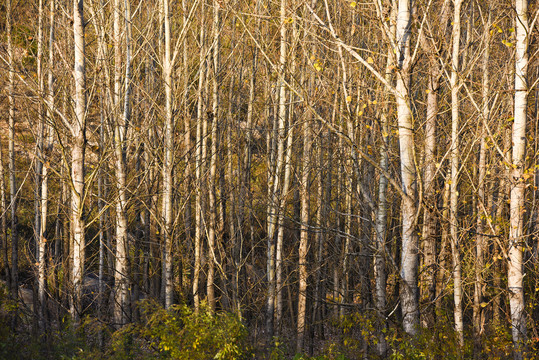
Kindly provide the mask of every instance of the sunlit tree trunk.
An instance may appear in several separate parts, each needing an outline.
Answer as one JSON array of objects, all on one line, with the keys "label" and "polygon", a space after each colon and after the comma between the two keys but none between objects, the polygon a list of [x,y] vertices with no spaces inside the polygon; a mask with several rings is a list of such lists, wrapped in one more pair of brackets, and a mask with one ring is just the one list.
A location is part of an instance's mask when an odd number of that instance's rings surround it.
[{"label": "sunlit tree trunk", "polygon": [[[192,206],[193,180],[193,168],[194,158],[192,155],[192,142],[191,137],[192,133],[191,124],[191,112],[188,105],[189,97],[190,81],[186,75],[182,82],[183,100],[182,104],[184,120],[184,152],[186,160],[185,171],[185,191],[188,196],[186,200],[185,211],[184,215],[185,227],[186,248],[192,246]],[[182,259],[181,269],[182,281],[182,293],[185,297],[189,291],[189,263],[188,259],[185,255]],[[183,73],[189,72],[189,51],[187,38],[184,38],[183,45]],[[188,21],[188,0],[182,0],[183,16],[183,23],[185,27]]]},{"label": "sunlit tree trunk", "polygon": [[43,71],[44,23],[44,11],[43,0],[39,0],[38,5],[38,14],[37,57],[36,55],[37,64],[36,73],[38,85],[38,115],[36,152],[35,175],[35,203],[34,226],[34,235],[36,243],[37,278],[38,306],[33,307],[38,317],[38,323],[40,331],[44,331],[45,327],[46,305],[45,273],[46,265],[46,240],[44,237],[44,232],[46,225],[46,201],[44,201],[42,190],[44,180],[43,179],[44,166],[45,118],[44,103],[45,99],[44,76]]},{"label": "sunlit tree trunk", "polygon": [[[205,27],[201,25],[200,33],[199,73],[197,95],[197,118],[196,135],[195,158],[195,174],[196,182],[195,186],[196,190],[195,197],[195,228],[194,251],[194,263],[192,291],[194,302],[195,311],[198,311],[200,303],[199,284],[199,280],[201,268],[201,253],[202,241],[204,234],[203,213],[203,190],[202,192],[203,176],[203,124],[204,114],[203,91],[206,74],[205,45]],[[204,21],[204,9],[202,6],[201,11],[201,20]]]},{"label": "sunlit tree trunk", "polygon": [[[277,132],[277,139],[272,140],[278,142],[273,175],[270,170],[273,181],[269,181],[268,186],[272,187],[269,201],[268,214],[268,293],[266,315],[266,321],[267,335],[270,340],[274,336],[274,326],[275,306],[277,294],[280,290],[277,283],[277,274],[282,254],[279,254],[279,244],[274,244],[275,229],[279,229],[282,208],[280,208],[281,202],[278,195],[281,183],[280,178],[285,158],[286,123],[287,117],[287,90],[284,80],[287,55],[287,19],[286,0],[280,0],[280,45],[279,68],[279,78],[278,82],[279,94],[279,100],[278,113],[273,115],[277,118],[278,123]],[[281,191],[281,197],[285,196],[285,192]],[[283,179],[283,190],[285,182]]]},{"label": "sunlit tree trunk", "polygon": [[398,7],[396,36],[397,42],[397,78],[396,95],[400,156],[400,162],[402,182],[402,189],[406,195],[402,200],[401,210],[402,226],[401,275],[402,283],[400,296],[404,330],[409,334],[413,335],[417,333],[419,321],[417,273],[418,269],[418,244],[417,231],[415,230],[417,211],[416,169],[414,155],[414,125],[412,115],[409,90],[410,74],[410,35],[412,0],[399,0]]},{"label": "sunlit tree trunk", "polygon": [[511,315],[512,334],[514,346],[514,359],[523,359],[524,343],[526,336],[526,322],[523,280],[523,251],[525,242],[523,238],[523,232],[525,192],[525,182],[523,176],[526,166],[525,161],[528,87],[527,82],[528,58],[528,21],[527,17],[528,5],[527,0],[515,0],[516,10],[516,53],[515,76],[514,117],[512,132],[512,158],[510,205],[510,226],[508,256],[508,284]]},{"label": "sunlit tree trunk", "polygon": [[71,156],[72,204],[72,216],[73,266],[72,273],[73,291],[70,312],[75,325],[79,326],[82,307],[82,285],[84,273],[85,253],[85,228],[84,209],[85,187],[85,173],[86,125],[86,84],[84,24],[83,9],[83,0],[74,0],[73,7],[74,55],[74,76],[75,82],[74,105],[74,118],[71,125],[71,133],[73,140]]},{"label": "sunlit tree trunk", "polygon": [[168,309],[173,303],[173,266],[172,255],[173,221],[172,211],[173,199],[173,173],[174,157],[173,129],[174,125],[173,120],[172,65],[171,50],[172,52],[171,35],[171,29],[169,9],[169,0],[162,0],[164,29],[164,47],[163,70],[163,77],[165,89],[165,105],[164,138],[163,177],[162,220],[163,224],[162,234],[164,239],[163,244],[164,248],[163,255],[163,266],[164,298],[165,308]]},{"label": "sunlit tree trunk", "polygon": [[116,160],[116,185],[118,193],[116,201],[116,249],[115,278],[115,298],[114,315],[116,324],[120,326],[125,324],[129,315],[129,271],[128,260],[129,252],[128,248],[127,189],[126,142],[127,127],[130,121],[131,58],[130,31],[130,6],[127,0],[124,4],[125,38],[125,67],[124,88],[122,93],[122,32],[121,28],[122,8],[120,0],[115,0],[114,9],[115,75],[114,103],[116,117],[114,125],[114,145]]},{"label": "sunlit tree trunk", "polygon": [[211,125],[211,141],[209,177],[209,212],[210,217],[208,233],[208,261],[207,291],[208,303],[211,309],[215,310],[216,305],[214,280],[215,276],[216,250],[215,244],[218,230],[217,217],[218,206],[216,192],[216,178],[218,150],[218,124],[220,120],[219,104],[220,68],[219,52],[220,50],[220,6],[218,2],[214,2],[213,13],[213,62],[212,66],[213,72],[212,108]]},{"label": "sunlit tree trunk", "polygon": [[454,297],[454,306],[455,328],[459,337],[459,343],[462,347],[464,344],[462,303],[463,299],[461,273],[461,266],[458,227],[458,184],[459,162],[459,89],[460,83],[458,78],[459,74],[460,28],[460,13],[462,0],[454,0],[454,8],[452,38],[452,47],[451,76],[450,80],[451,90],[451,115],[452,121],[450,157],[451,167],[450,198],[450,228],[453,263]]}]

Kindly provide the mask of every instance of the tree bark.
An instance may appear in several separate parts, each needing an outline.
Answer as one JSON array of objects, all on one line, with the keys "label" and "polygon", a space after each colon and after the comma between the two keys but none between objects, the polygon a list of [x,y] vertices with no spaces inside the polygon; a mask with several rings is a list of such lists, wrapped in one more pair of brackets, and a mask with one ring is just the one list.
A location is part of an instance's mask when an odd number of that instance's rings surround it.
[{"label": "tree bark", "polygon": [[172,46],[171,41],[171,31],[169,7],[169,0],[162,0],[164,29],[164,42],[163,77],[165,89],[165,111],[164,134],[164,147],[163,168],[162,172],[163,182],[162,214],[163,254],[163,261],[164,303],[166,309],[170,308],[174,301],[173,294],[173,268],[172,251],[173,229],[173,218],[172,214],[173,200],[173,179],[174,153],[174,144],[173,140],[174,133],[173,104],[172,73],[173,67],[171,55]]},{"label": "tree bark", "polygon": [[515,0],[516,10],[516,52],[515,75],[514,118],[512,132],[512,147],[510,207],[510,224],[508,258],[508,284],[511,315],[512,335],[514,346],[514,359],[522,359],[524,354],[524,343],[526,339],[526,326],[525,305],[523,283],[523,254],[525,241],[523,237],[525,190],[526,184],[523,176],[526,166],[525,156],[526,148],[527,101],[528,42],[528,0]]},{"label": "tree bark", "polygon": [[454,297],[454,307],[455,329],[458,333],[460,346],[464,345],[464,331],[462,307],[463,295],[462,290],[461,269],[460,250],[458,230],[458,186],[459,164],[459,90],[459,63],[460,41],[460,13],[462,0],[454,0],[454,8],[452,38],[452,64],[450,81],[451,89],[451,111],[452,123],[450,156],[451,170],[450,197],[450,228],[453,263]]},{"label": "tree bark", "polygon": [[82,284],[84,275],[85,255],[85,227],[84,210],[85,188],[85,161],[86,139],[86,87],[85,50],[83,6],[83,0],[74,0],[73,7],[74,51],[75,56],[74,69],[75,84],[74,105],[74,117],[71,127],[71,131],[73,140],[71,157],[72,203],[72,214],[73,268],[72,273],[73,291],[70,312],[75,326],[79,326],[82,309]]},{"label": "tree bark", "polygon": [[414,335],[418,332],[419,320],[417,275],[418,267],[418,241],[416,228],[417,204],[417,197],[416,182],[417,178],[414,155],[414,125],[411,112],[409,88],[410,76],[410,35],[412,0],[399,0],[396,35],[397,39],[396,63],[398,68],[397,77],[396,96],[400,154],[400,160],[402,183],[402,188],[406,196],[402,198],[402,239],[401,262],[401,273],[402,283],[400,296],[404,330],[410,335]]},{"label": "tree bark", "polygon": [[487,164],[487,133],[486,128],[488,125],[490,118],[489,100],[488,99],[490,90],[489,71],[488,65],[490,58],[490,39],[489,32],[491,27],[490,14],[489,8],[488,20],[485,27],[484,34],[485,49],[483,54],[482,73],[482,119],[483,123],[481,127],[478,172],[477,203],[476,242],[475,282],[474,289],[473,324],[477,347],[479,347],[484,328],[485,315],[483,309],[483,293],[485,288],[484,273],[484,267],[486,247],[485,229],[485,217],[489,215],[482,209],[488,209],[485,193]]},{"label": "tree bark", "polygon": [[6,29],[9,73],[8,82],[8,101],[9,105],[8,116],[8,125],[9,129],[8,140],[8,151],[9,163],[8,168],[9,172],[10,198],[11,224],[10,223],[11,239],[11,296],[14,300],[18,298],[18,249],[17,194],[17,190],[15,166],[15,119],[14,82],[15,72],[13,55],[12,34],[12,4],[11,0],[6,0]]},{"label": "tree bark", "polygon": [[127,149],[126,136],[131,114],[130,104],[131,98],[131,53],[130,24],[131,20],[130,7],[128,1],[124,1],[125,41],[125,75],[123,81],[124,88],[122,93],[122,54],[121,5],[120,0],[115,0],[114,9],[115,76],[115,89],[114,98],[116,118],[114,129],[114,140],[116,163],[116,185],[118,193],[116,201],[116,249],[115,278],[115,299],[114,314],[116,325],[121,326],[126,324],[130,315],[129,276],[129,267],[128,263],[129,249],[127,209],[128,205],[127,190],[127,174],[126,153]]},{"label": "tree bark", "polygon": [[[203,166],[205,151],[203,148],[205,143],[203,131],[204,113],[204,105],[203,96],[204,84],[206,76],[205,43],[205,27],[201,25],[200,30],[199,76],[197,94],[197,118],[196,137],[195,160],[196,194],[195,203],[195,229],[194,252],[194,266],[192,290],[195,310],[197,313],[200,305],[199,280],[201,268],[201,250],[204,231],[203,210],[203,188],[202,190],[203,180],[202,178],[204,170]],[[204,21],[204,6],[201,9],[201,20]]]},{"label": "tree bark", "polygon": [[300,189],[301,206],[300,225],[300,239],[298,253],[298,265],[299,283],[297,325],[297,340],[296,349],[299,353],[303,349],[306,327],[307,290],[308,282],[308,272],[307,268],[308,262],[307,258],[309,247],[309,192],[310,188],[309,183],[310,159],[311,146],[310,125],[310,120],[304,122],[303,137],[303,152]]}]

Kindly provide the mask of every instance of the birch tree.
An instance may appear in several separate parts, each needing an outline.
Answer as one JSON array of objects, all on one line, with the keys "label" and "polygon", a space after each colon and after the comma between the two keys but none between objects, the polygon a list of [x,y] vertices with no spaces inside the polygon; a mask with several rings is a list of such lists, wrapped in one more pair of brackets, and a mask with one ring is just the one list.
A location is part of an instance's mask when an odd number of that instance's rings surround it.
[{"label": "birch tree", "polygon": [[172,205],[173,201],[173,183],[174,145],[173,97],[172,80],[172,52],[169,0],[162,0],[164,32],[163,76],[165,91],[164,147],[163,164],[162,172],[163,180],[162,219],[163,226],[162,230],[164,251],[163,262],[164,262],[162,279],[163,283],[165,308],[169,308],[173,303],[173,272],[172,251],[173,229]]},{"label": "birch tree", "polygon": [[75,83],[74,102],[74,117],[71,124],[72,147],[71,154],[71,186],[72,193],[71,216],[73,236],[73,268],[72,272],[73,292],[70,307],[70,312],[76,327],[80,322],[80,317],[82,309],[82,285],[84,273],[85,257],[85,223],[84,214],[85,184],[85,162],[86,140],[86,83],[84,18],[83,14],[84,4],[83,0],[73,0],[74,64],[74,79]]},{"label": "birch tree", "polygon": [[414,126],[411,109],[409,89],[411,60],[410,49],[412,0],[399,0],[396,28],[396,55],[397,73],[396,96],[400,154],[400,164],[403,190],[406,195],[402,200],[402,242],[401,265],[402,288],[400,296],[404,330],[409,334],[413,335],[417,333],[419,324],[419,311],[417,297],[418,244],[417,233],[415,229],[417,212],[417,195],[416,182],[417,178],[414,155]]},{"label": "birch tree", "polygon": [[131,15],[129,1],[125,0],[123,5],[124,9],[125,57],[125,67],[124,88],[122,92],[122,48],[121,12],[122,8],[120,0],[115,0],[114,7],[114,44],[115,48],[114,55],[115,60],[114,77],[114,106],[116,118],[114,125],[114,146],[116,161],[116,185],[118,193],[116,203],[116,245],[115,286],[116,295],[114,311],[115,321],[120,326],[125,324],[129,309],[128,242],[128,227],[127,208],[128,204],[127,191],[126,138],[131,112],[130,106],[131,98],[131,45],[130,32]]},{"label": "birch tree", "polygon": [[15,167],[15,102],[14,98],[15,86],[15,73],[13,53],[12,24],[12,4],[11,0],[6,0],[6,26],[8,61],[8,100],[9,104],[8,117],[8,125],[9,129],[8,140],[8,148],[9,166],[8,164],[10,191],[10,208],[11,222],[10,224],[11,238],[11,295],[15,300],[18,296],[18,245],[17,212],[17,189]]},{"label": "birch tree", "polygon": [[526,326],[525,305],[523,283],[523,249],[525,242],[523,228],[525,206],[525,189],[526,185],[523,176],[526,165],[525,157],[526,147],[527,106],[528,88],[527,82],[528,60],[528,36],[529,32],[528,15],[528,0],[515,0],[516,14],[515,23],[516,35],[516,52],[515,73],[514,118],[512,130],[512,158],[510,175],[511,179],[510,206],[510,223],[508,257],[508,283],[511,318],[512,335],[515,348],[514,353],[514,359],[523,359],[524,343],[526,336]]},{"label": "birch tree", "polygon": [[459,125],[459,63],[460,41],[460,12],[462,4],[462,0],[454,0],[454,8],[452,38],[451,75],[450,81],[451,89],[451,142],[450,155],[451,169],[450,192],[450,223],[451,245],[453,261],[454,303],[455,328],[458,334],[460,346],[463,346],[464,340],[464,330],[462,308],[462,300],[463,296],[462,292],[461,265],[459,245],[458,222],[458,203],[459,159],[459,136],[460,132]]}]

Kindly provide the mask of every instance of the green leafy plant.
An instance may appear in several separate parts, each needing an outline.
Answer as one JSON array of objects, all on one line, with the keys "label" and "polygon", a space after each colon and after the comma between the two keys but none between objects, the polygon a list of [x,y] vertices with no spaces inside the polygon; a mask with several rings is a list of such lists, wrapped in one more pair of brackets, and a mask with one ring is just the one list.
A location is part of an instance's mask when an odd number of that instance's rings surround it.
[{"label": "green leafy plant", "polygon": [[143,321],[139,324],[127,326],[114,333],[112,339],[112,344],[109,356],[116,359],[129,358],[161,358],[187,360],[195,360],[216,359],[227,360],[244,359],[249,357],[250,351],[247,341],[247,330],[235,314],[227,312],[213,312],[204,303],[197,312],[184,305],[173,306],[168,312],[155,302],[146,301],[140,303]]}]

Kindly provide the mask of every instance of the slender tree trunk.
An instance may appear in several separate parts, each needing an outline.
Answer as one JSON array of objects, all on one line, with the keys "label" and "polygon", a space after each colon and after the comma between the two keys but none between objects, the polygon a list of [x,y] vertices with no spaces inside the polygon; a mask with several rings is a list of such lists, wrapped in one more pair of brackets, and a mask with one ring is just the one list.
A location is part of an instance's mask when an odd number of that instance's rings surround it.
[{"label": "slender tree trunk", "polygon": [[301,204],[300,227],[300,240],[298,252],[299,294],[298,294],[297,337],[296,351],[300,352],[303,348],[306,328],[307,299],[308,271],[307,267],[308,261],[307,257],[309,248],[309,202],[310,198],[309,193],[310,188],[309,183],[310,161],[311,144],[310,125],[310,120],[304,122],[303,135],[303,153],[300,192]]},{"label": "slender tree trunk", "polygon": [[487,142],[486,138],[487,134],[486,130],[490,117],[489,103],[488,99],[490,90],[489,73],[489,69],[488,65],[490,58],[490,12],[489,17],[485,27],[484,34],[485,47],[483,55],[482,72],[482,119],[480,148],[479,152],[477,202],[476,245],[475,277],[474,292],[473,319],[474,332],[476,340],[476,348],[480,350],[481,338],[484,330],[484,326],[483,295],[485,284],[483,273],[484,273],[485,240],[485,222],[484,209],[488,209],[485,193],[486,179]]},{"label": "slender tree trunk", "polygon": [[[183,76],[183,100],[182,105],[184,112],[184,155],[186,160],[185,171],[185,193],[188,194],[186,201],[184,217],[185,225],[186,243],[187,245],[182,248],[186,249],[192,247],[192,204],[193,178],[193,161],[191,137],[191,113],[189,107],[189,96],[190,82],[188,76]],[[185,298],[189,291],[189,286],[188,269],[190,265],[187,256],[183,256],[181,265],[182,273],[182,294]],[[183,46],[183,73],[187,74],[189,70],[189,51],[187,39],[185,36]],[[188,0],[182,0],[183,16],[183,24],[187,27],[188,17]]]},{"label": "slender tree trunk", "polygon": [[172,46],[171,41],[171,30],[169,8],[169,0],[162,0],[164,28],[164,41],[163,78],[165,86],[165,112],[164,135],[163,181],[162,219],[163,225],[163,234],[164,240],[163,244],[164,248],[163,267],[164,296],[165,308],[168,309],[173,303],[173,264],[172,255],[173,221],[172,211],[173,197],[173,181],[174,149],[173,136],[174,131],[173,110],[172,67],[173,67],[171,55]]},{"label": "slender tree trunk", "polygon": [[[97,208],[99,216],[98,229],[99,227],[99,256],[98,279],[99,294],[98,303],[98,317],[100,320],[104,320],[105,311],[104,307],[105,299],[105,264],[106,258],[105,241],[105,217],[104,184],[104,171],[100,168],[97,175],[98,179]],[[99,131],[100,140],[101,144],[104,144],[105,136],[105,121],[103,113],[101,115],[101,121]],[[102,347],[104,342],[103,335],[103,331],[100,330],[98,336],[99,346]],[[103,156],[103,150],[102,147],[100,155]]]},{"label": "slender tree trunk", "polygon": [[[204,231],[204,227],[202,215],[203,207],[203,191],[202,187],[203,181],[203,142],[203,124],[204,114],[203,91],[206,74],[205,45],[205,26],[200,26],[200,43],[201,45],[199,59],[199,74],[197,94],[197,118],[196,137],[195,160],[196,195],[195,202],[195,228],[194,251],[194,265],[192,289],[195,311],[198,311],[200,303],[199,284],[199,280],[201,268],[201,248]],[[201,9],[201,21],[204,22],[204,6]]]},{"label": "slender tree trunk", "polygon": [[[286,130],[287,108],[287,90],[284,80],[287,55],[287,24],[286,11],[287,0],[280,0],[280,46],[279,69],[279,101],[277,119],[278,120],[277,139],[273,140],[278,142],[277,158],[275,164],[273,175],[274,180],[267,185],[271,187],[271,192],[268,219],[268,293],[266,319],[267,334],[270,340],[274,334],[274,326],[275,306],[277,295],[280,291],[277,278],[279,269],[282,265],[280,261],[282,260],[282,246],[279,248],[279,241],[277,238],[277,244],[273,245],[275,230],[277,228],[279,233],[282,214],[281,202],[277,194],[280,187],[280,182],[281,170],[285,161],[285,146]],[[281,193],[281,198],[285,196],[284,187],[285,180],[283,180],[283,190]],[[273,163],[270,159],[270,164]]]},{"label": "slender tree trunk", "polygon": [[526,339],[526,321],[523,282],[523,254],[524,248],[523,227],[525,207],[525,191],[526,183],[522,176],[526,167],[525,157],[526,143],[527,108],[527,93],[528,89],[527,82],[528,58],[528,21],[527,17],[528,7],[528,0],[516,0],[516,54],[515,77],[514,119],[512,131],[512,160],[510,204],[510,225],[508,259],[508,282],[511,316],[512,334],[514,346],[514,359],[522,359],[524,354],[524,343]]},{"label": "slender tree trunk", "polygon": [[[330,176],[330,169],[324,170],[324,140],[321,134],[318,139],[313,141],[311,145],[318,149],[317,154],[318,176],[316,177],[317,185],[317,210],[315,223],[317,227],[315,238],[315,271],[313,277],[315,278],[314,283],[314,303],[312,307],[311,327],[310,336],[310,352],[313,353],[316,333],[321,336],[323,332],[321,324],[322,318],[322,302],[324,290],[322,280],[324,278],[324,251],[326,239],[326,234],[328,207],[328,203],[330,199],[331,186],[327,186]],[[328,160],[328,169],[331,163],[331,159]],[[326,178],[324,178],[324,171],[326,171]]]},{"label": "slender tree trunk", "polygon": [[13,61],[12,30],[12,4],[11,0],[6,0],[6,26],[9,69],[8,90],[8,101],[9,105],[8,116],[8,125],[9,129],[8,142],[9,170],[10,196],[11,224],[10,228],[11,234],[11,243],[12,247],[11,251],[11,295],[13,299],[17,299],[18,295],[18,245],[17,212],[17,190],[15,166],[15,150],[14,146],[15,136],[15,121],[14,82],[15,70]]},{"label": "slender tree trunk", "polygon": [[85,173],[86,123],[86,85],[84,25],[83,8],[83,0],[73,0],[73,19],[75,58],[74,66],[75,88],[74,103],[74,117],[71,128],[73,140],[71,157],[72,199],[73,265],[72,276],[73,292],[70,310],[75,326],[79,326],[82,307],[82,285],[84,273],[85,253],[85,228],[84,209],[85,187]]},{"label": "slender tree trunk", "polygon": [[43,30],[44,26],[43,22],[44,16],[43,0],[39,0],[38,6],[37,63],[38,99],[38,114],[39,118],[38,129],[38,137],[36,146],[35,183],[35,209],[34,232],[36,243],[37,277],[37,292],[38,306],[34,306],[38,319],[39,329],[43,332],[46,326],[45,320],[46,312],[46,279],[46,240],[44,236],[44,231],[46,228],[46,201],[43,197],[44,173],[45,170],[43,164],[45,156],[44,148],[45,136],[45,113],[44,108],[45,94],[43,68],[43,49],[44,37]]},{"label": "slender tree trunk", "polygon": [[[496,291],[493,301],[493,322],[498,325],[502,325],[502,311],[506,310],[502,308],[504,292],[502,288],[502,283],[504,267],[503,257],[501,256],[502,250],[498,243],[494,243],[493,257],[496,259],[493,271],[493,287]],[[494,227],[494,231],[493,236],[502,236],[503,232],[503,217],[506,216],[506,205],[510,196],[511,183],[506,176],[501,176],[498,185],[498,197],[496,207],[493,218],[496,220]],[[506,164],[508,163],[509,154],[511,150],[511,130],[506,126],[503,130],[503,155],[501,168],[507,170]]]},{"label": "slender tree trunk", "polygon": [[[41,196],[41,233],[39,237],[43,243],[43,251],[46,247],[46,243],[50,241],[53,237],[48,235],[47,228],[48,224],[47,222],[49,198],[49,174],[50,160],[52,156],[54,133],[52,126],[47,125],[46,129],[44,149],[44,158],[45,164],[42,175]],[[48,64],[48,89],[46,101],[47,105],[47,117],[51,123],[54,118],[54,110],[55,106],[54,99],[55,92],[54,83],[54,54],[55,32],[54,21],[55,23],[56,0],[50,0],[49,19],[49,41]],[[45,280],[46,269],[44,265],[40,270],[39,279],[41,293],[38,296],[40,303],[44,304],[45,311],[47,311],[46,296],[45,290],[46,288],[46,278]],[[45,255],[42,260],[40,258],[40,265],[45,263]]]},{"label": "slender tree trunk", "polygon": [[458,333],[460,346],[464,345],[463,321],[462,304],[463,299],[461,273],[461,266],[458,227],[458,184],[459,162],[459,91],[460,83],[458,79],[459,73],[460,29],[460,13],[462,0],[454,0],[454,9],[452,39],[452,64],[450,84],[451,84],[451,106],[452,124],[450,157],[451,167],[450,202],[450,223],[451,243],[453,262],[454,298],[454,305],[455,329]]},{"label": "slender tree trunk", "polygon": [[217,216],[218,207],[216,189],[216,178],[218,150],[218,125],[220,118],[219,107],[220,95],[219,91],[220,81],[220,61],[219,57],[220,45],[220,5],[215,1],[213,9],[214,13],[213,22],[213,81],[212,104],[211,129],[211,147],[209,175],[209,182],[210,186],[209,193],[209,206],[210,220],[208,232],[208,264],[207,291],[208,303],[212,311],[215,310],[216,304],[214,279],[215,275],[216,253],[216,246],[215,246],[218,229]]},{"label": "slender tree trunk", "polygon": [[[376,210],[375,225],[375,242],[374,267],[375,289],[375,306],[379,322],[377,352],[382,357],[386,356],[387,350],[387,344],[385,336],[385,329],[387,328],[386,315],[386,307],[387,297],[386,293],[387,281],[387,277],[385,255],[387,231],[387,217],[388,209],[387,196],[388,178],[383,174],[379,174],[378,199],[378,206]],[[382,135],[382,143],[380,149],[380,166],[383,171],[389,172],[389,134],[390,130],[389,117],[389,107],[385,103],[380,116],[380,120]],[[396,26],[395,26],[397,11],[396,3],[392,0],[391,4],[390,27],[391,36],[395,37]],[[392,53],[392,49],[388,49],[388,56],[386,64],[385,77],[386,81],[390,82],[392,77],[391,70],[394,65]],[[389,97],[386,96],[387,102]]]},{"label": "slender tree trunk", "polygon": [[7,213],[8,207],[6,201],[6,193],[5,172],[3,158],[4,158],[2,146],[0,144],[0,212],[0,240],[2,244],[2,255],[4,263],[4,269],[6,285],[9,292],[11,288],[11,279],[9,259],[8,239],[7,234]]},{"label": "slender tree trunk", "polygon": [[127,127],[130,121],[131,56],[130,41],[130,10],[128,1],[124,1],[125,41],[126,46],[125,59],[125,79],[124,90],[122,95],[122,54],[121,7],[120,0],[115,0],[114,11],[115,70],[115,91],[114,98],[116,118],[114,129],[114,139],[116,162],[116,184],[118,193],[116,204],[116,250],[115,279],[115,297],[114,316],[116,324],[120,326],[126,324],[129,314],[130,305],[129,300],[128,232],[127,205],[128,207],[127,190],[126,140]]},{"label": "slender tree trunk", "polygon": [[[436,298],[437,277],[438,265],[436,259],[437,255],[436,242],[436,226],[438,220],[436,194],[438,190],[435,177],[437,170],[436,164],[438,115],[439,109],[439,89],[442,70],[439,59],[439,55],[432,40],[423,35],[420,40],[422,47],[429,57],[429,70],[427,92],[427,103],[425,129],[424,164],[423,185],[423,197],[425,206],[423,217],[422,239],[423,261],[421,275],[421,290],[420,298],[427,303],[426,309],[423,313],[422,326],[429,328],[435,325],[436,316],[434,303]],[[450,1],[444,0],[442,6],[440,20],[442,37],[445,33],[450,13],[449,9]]]},{"label": "slender tree trunk", "polygon": [[409,334],[414,335],[418,332],[419,319],[417,273],[418,269],[418,238],[415,230],[417,211],[416,171],[414,155],[414,127],[410,102],[409,88],[410,76],[410,35],[412,0],[399,0],[396,35],[397,39],[397,78],[396,95],[402,184],[403,191],[406,195],[402,200],[402,232],[401,275],[402,279],[401,294],[401,306],[403,317],[403,328]]}]

